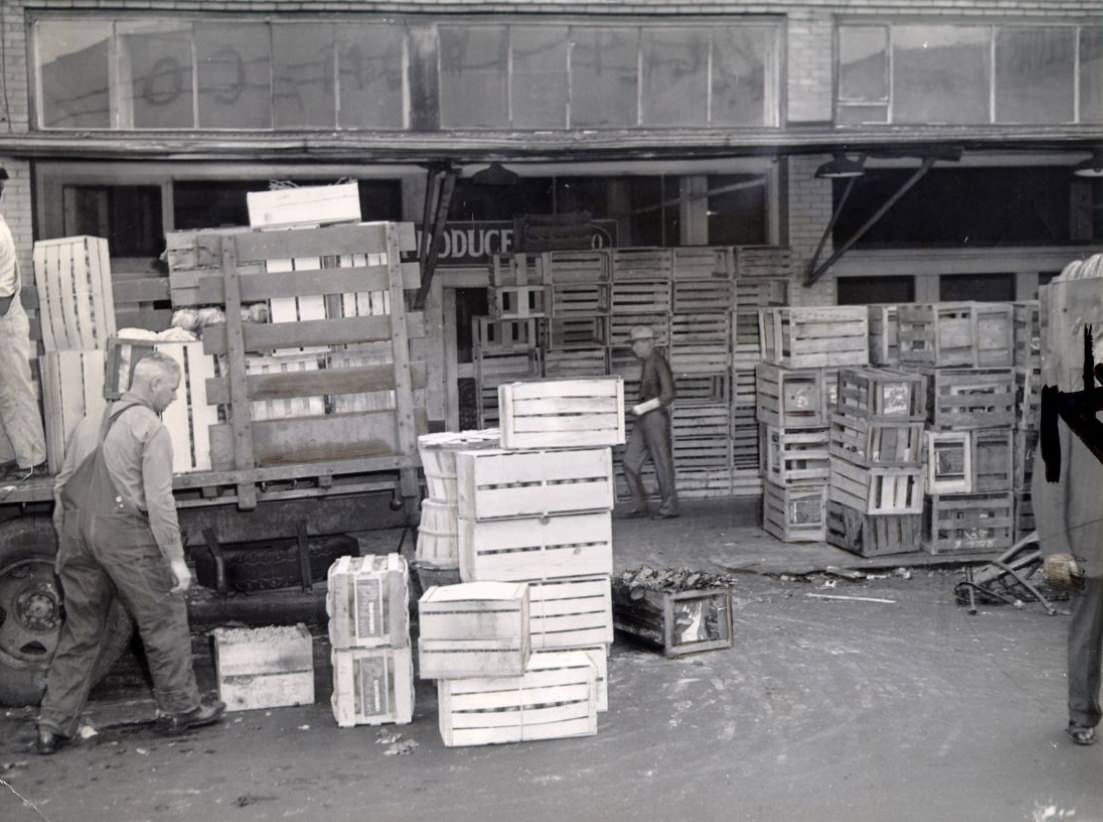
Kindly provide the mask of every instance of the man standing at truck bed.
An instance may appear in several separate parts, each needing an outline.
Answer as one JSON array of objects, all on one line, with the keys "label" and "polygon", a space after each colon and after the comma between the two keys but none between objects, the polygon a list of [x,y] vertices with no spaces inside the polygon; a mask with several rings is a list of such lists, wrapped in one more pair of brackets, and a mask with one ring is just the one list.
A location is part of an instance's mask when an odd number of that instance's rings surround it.
[{"label": "man standing at truck bed", "polygon": [[117,595],[136,623],[149,661],[162,731],[170,734],[218,721],[225,707],[220,701],[202,702],[192,668],[191,641],[184,593],[191,584],[191,574],[185,562],[172,491],[172,442],[158,415],[174,400],[181,376],[179,366],[169,357],[153,352],[135,364],[131,387],[101,418],[85,417],[73,433],[56,489],[63,511],[54,521],[62,530],[57,565],[63,591],[66,617],[50,667],[39,719],[36,747],[40,754],[50,754],[73,737],[91,685],[91,676],[110,604]]},{"label": "man standing at truck bed", "polygon": [[679,516],[672,451],[670,407],[675,398],[672,372],[666,360],[654,347],[654,331],[648,326],[636,326],[630,330],[630,343],[634,354],[641,361],[640,402],[632,408],[635,419],[630,439],[626,447],[622,462],[626,479],[633,498],[634,506],[629,516],[645,516],[649,514],[646,493],[641,475],[646,459],[650,456],[656,472],[661,499],[656,515],[661,518],[671,518]]}]

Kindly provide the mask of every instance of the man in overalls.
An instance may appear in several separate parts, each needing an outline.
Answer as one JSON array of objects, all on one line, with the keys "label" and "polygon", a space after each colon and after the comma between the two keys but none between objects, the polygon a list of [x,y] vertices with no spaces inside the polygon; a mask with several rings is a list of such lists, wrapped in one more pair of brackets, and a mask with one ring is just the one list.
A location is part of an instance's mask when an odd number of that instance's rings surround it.
[{"label": "man in overalls", "polygon": [[646,493],[641,474],[648,456],[655,467],[661,500],[657,513],[658,518],[673,518],[679,516],[679,504],[676,490],[672,448],[670,407],[676,396],[672,373],[668,362],[654,347],[654,331],[648,326],[637,326],[630,330],[630,343],[634,354],[641,362],[641,369],[639,403],[632,408],[635,419],[631,435],[622,459],[625,477],[633,498],[634,506],[628,517],[649,517]]},{"label": "man in overalls", "polygon": [[172,443],[159,415],[175,398],[181,375],[179,366],[169,357],[153,352],[136,363],[130,389],[99,418],[85,417],[74,430],[58,482],[62,516],[54,520],[61,532],[57,569],[64,595],[65,619],[50,667],[39,719],[36,746],[40,754],[50,754],[74,736],[91,684],[91,676],[112,601],[117,595],[137,625],[150,666],[161,731],[172,734],[217,721],[226,707],[220,701],[201,701],[192,666],[191,641],[184,593],[191,584],[191,574],[185,562],[172,491]]}]

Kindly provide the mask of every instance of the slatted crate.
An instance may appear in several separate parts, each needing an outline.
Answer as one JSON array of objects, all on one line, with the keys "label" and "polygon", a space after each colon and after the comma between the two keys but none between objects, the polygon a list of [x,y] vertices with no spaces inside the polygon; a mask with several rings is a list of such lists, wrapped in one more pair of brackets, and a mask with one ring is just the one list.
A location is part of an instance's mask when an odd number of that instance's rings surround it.
[{"label": "slatted crate", "polygon": [[924,477],[922,468],[887,466],[864,467],[854,465],[833,455],[830,459],[830,486],[829,499],[868,514],[902,514],[921,513],[923,509]]},{"label": "slatted crate", "polygon": [[504,449],[573,447],[618,445],[624,443],[624,406],[623,383],[618,377],[592,379],[552,380],[505,384],[499,387],[499,405],[501,416],[501,442]]},{"label": "slatted crate", "polygon": [[839,369],[837,403],[839,413],[852,417],[885,422],[924,421],[927,416],[927,405],[926,380],[923,375],[896,369],[881,368],[877,369]]},{"label": "slatted crate", "polygon": [[1041,329],[1039,300],[1018,302],[1013,304],[1014,320],[1014,330],[1013,334],[1014,348],[1013,363],[1016,368],[1032,370],[1041,370]]},{"label": "slatted crate", "polygon": [[830,500],[827,505],[827,543],[864,557],[912,553],[919,552],[922,533],[923,518],[921,514],[883,514],[871,515]]},{"label": "slatted crate", "polygon": [[670,365],[677,374],[730,369],[732,360],[730,342],[731,315],[726,313],[692,315],[674,314],[670,319],[671,336]]},{"label": "slatted crate", "polygon": [[85,415],[101,416],[107,405],[105,397],[105,352],[101,350],[85,351],[58,351],[47,353],[39,358],[40,382],[43,402],[47,460],[50,473],[55,474],[61,470],[67,446],[74,429]]},{"label": "slatted crate", "polygon": [[732,247],[722,246],[714,247],[678,247],[673,249],[673,278],[676,282],[682,280],[731,280],[733,275],[734,253]]},{"label": "slatted crate", "polygon": [[673,295],[672,310],[679,313],[712,312],[729,310],[734,307],[734,286],[731,280],[707,279],[709,280],[675,280],[673,284]]},{"label": "slatted crate", "polygon": [[546,303],[550,309],[550,316],[558,318],[601,315],[609,312],[611,290],[609,285],[602,283],[571,283],[546,286]]},{"label": "slatted crate", "polygon": [[759,424],[755,421],[753,408],[737,407],[733,409],[732,442],[733,468],[760,473],[760,437]]},{"label": "slatted crate", "polygon": [[273,626],[251,629],[217,627],[212,631],[215,669],[219,699],[225,703],[227,711],[252,710],[313,704],[315,699],[314,678],[313,637],[302,623],[292,626]]},{"label": "slatted crate", "polygon": [[675,473],[675,479],[679,497],[683,499],[710,499],[733,496],[733,491],[731,469],[726,467],[721,468],[681,469],[676,466]]},{"label": "slatted crate", "polygon": [[409,645],[409,578],[407,564],[400,554],[393,554],[358,557],[342,556],[330,566],[327,575],[326,609],[331,647],[335,649],[382,647],[405,647]]},{"label": "slatted crate", "polygon": [[823,542],[826,538],[826,512],[828,489],[826,483],[810,484],[780,485],[768,481],[764,482],[763,504],[763,530],[784,542]]},{"label": "slatted crate", "polygon": [[732,604],[730,590],[718,588],[683,591],[654,590],[643,587],[632,587],[617,579],[613,583],[613,612],[615,629],[637,641],[661,651],[666,657],[678,657],[688,654],[731,647],[733,642]]},{"label": "slatted crate", "polygon": [[576,377],[588,378],[601,376],[609,373],[609,351],[605,346],[564,350],[548,350],[544,356],[544,376],[558,379]]},{"label": "slatted crate", "polygon": [[824,427],[828,421],[825,411],[825,384],[823,369],[788,369],[761,362],[755,369],[757,415],[760,422],[781,428]]},{"label": "slatted crate", "polygon": [[1015,525],[1014,540],[1017,541],[1037,530],[1032,504],[1032,494],[1028,491],[1015,491],[1014,496],[1014,519]]},{"label": "slatted crate", "polygon": [[964,303],[902,304],[898,310],[899,338],[899,356],[901,364],[938,367],[986,367],[1011,366],[1013,361],[1013,313],[1010,303]]},{"label": "slatted crate", "polygon": [[899,366],[899,331],[898,304],[873,304],[868,306],[869,318],[870,363],[879,366]]},{"label": "slatted crate", "polygon": [[844,307],[796,307],[765,309],[759,313],[763,358],[768,362],[790,368],[839,367],[853,365],[867,365],[869,361],[868,318],[867,310],[864,306]]},{"label": "slatted crate", "polygon": [[99,237],[77,236],[35,242],[33,248],[34,280],[38,305],[41,338],[45,352],[104,349],[108,339],[117,332],[112,280],[107,240]]},{"label": "slatted crate", "polygon": [[414,697],[413,655],[408,647],[399,649],[382,648],[370,649],[334,650],[331,655],[333,678],[332,708],[337,725],[344,728],[362,725],[409,724],[413,719]]},{"label": "slatted crate", "polygon": [[516,253],[492,255],[490,261],[490,284],[493,289],[508,286],[519,286],[540,285],[545,283],[543,259],[539,254]]},{"label": "slatted crate", "polygon": [[605,316],[580,316],[552,317],[545,322],[545,344],[547,352],[599,348],[605,348],[611,344],[610,319]]},{"label": "slatted crate", "polygon": [[529,633],[532,650],[572,649],[590,646],[604,646],[613,643],[613,629],[610,584],[610,578],[605,575],[564,579],[535,581],[529,583]]},{"label": "slatted crate", "polygon": [[597,730],[597,669],[589,655],[581,651],[544,652],[531,657],[527,671],[520,677],[498,677],[437,681],[439,728],[443,742],[448,747],[496,744],[595,735]]},{"label": "slatted crate", "polygon": [[763,482],[761,474],[757,469],[749,469],[733,468],[732,473],[732,497],[760,497],[763,493]]},{"label": "slatted crate", "polygon": [[687,438],[705,438],[720,441],[727,441],[732,423],[731,410],[727,403],[710,405],[696,404],[687,407],[676,402],[672,417],[672,433],[675,441]]},{"label": "slatted crate", "polygon": [[[533,650],[533,656],[559,653],[564,651],[579,652],[585,653],[594,665],[596,670],[597,710],[600,713],[608,710],[608,645],[597,645],[563,648],[554,648],[543,650]],[[611,623],[611,608],[610,610],[610,625]]]},{"label": "slatted crate", "polygon": [[171,308],[161,307],[169,304],[170,296],[169,277],[162,275],[150,276],[115,272],[112,276],[112,287],[115,315],[115,324],[117,331],[135,328],[159,332],[170,328],[173,312]]},{"label": "slatted crate", "polygon": [[529,630],[530,614],[529,587],[526,583],[485,581],[432,587],[425,591],[418,603],[419,622],[418,665],[420,679],[449,679],[520,676],[524,673],[531,653]]},{"label": "slatted crate", "polygon": [[319,225],[361,221],[359,185],[355,182],[333,185],[295,186],[264,191],[248,192],[246,196],[249,221],[251,226],[264,228],[302,226],[313,227]]},{"label": "slatted crate", "polygon": [[[288,348],[288,353],[277,356],[250,355],[245,358],[245,373],[249,376],[272,376],[320,371],[321,357],[317,351],[306,353],[291,352]],[[302,418],[325,415],[326,409],[324,395],[318,395],[256,401],[251,404],[251,416],[253,421],[263,421],[275,419]]]},{"label": "slatted crate", "polygon": [[757,385],[755,369],[734,368],[732,372],[733,388],[733,404],[737,406],[747,406],[753,411],[756,404]]},{"label": "slatted crate", "polygon": [[788,429],[762,425],[760,436],[760,460],[765,480],[780,485],[805,484],[811,482],[826,482],[830,475],[829,450],[829,432],[828,428],[810,429]]},{"label": "slatted crate", "polygon": [[460,517],[475,520],[522,516],[539,516],[580,511],[611,510],[614,503],[612,458],[610,447],[557,450],[506,451],[501,449],[461,452],[456,455],[459,500],[458,511]]},{"label": "slatted crate", "polygon": [[490,289],[489,309],[491,317],[498,320],[535,318],[547,316],[548,308],[545,287],[539,284],[531,285],[503,286]]},{"label": "slatted crate", "polygon": [[1013,483],[1012,488],[1017,491],[1029,491],[1032,483],[1035,456],[1039,435],[1036,430],[1015,430],[1014,435]]},{"label": "slatted crate", "polygon": [[673,251],[668,248],[622,248],[611,250],[613,282],[631,280],[670,280],[673,274]]},{"label": "slatted crate", "polygon": [[673,299],[672,287],[670,280],[633,280],[613,282],[610,313],[626,315],[655,313],[666,314],[672,311]]},{"label": "slatted crate", "polygon": [[736,263],[735,268],[737,277],[753,278],[758,277],[780,277],[788,279],[792,274],[792,254],[790,249],[776,246],[762,246],[745,245],[735,247],[734,251]]},{"label": "slatted crate", "polygon": [[1014,443],[1013,432],[1009,429],[983,429],[970,432],[973,452],[972,465],[972,492],[977,493],[1003,492],[1012,490],[1014,475]]},{"label": "slatted crate", "polygon": [[990,368],[986,369],[939,369],[926,372],[928,383],[928,420],[933,428],[944,430],[1009,427],[1015,424],[1015,395],[1013,370],[1009,368]]},{"label": "slatted crate", "polygon": [[498,320],[488,317],[473,317],[472,322],[472,335],[474,358],[484,355],[491,356],[506,354],[526,353],[541,344],[540,329],[537,319],[510,319]]},{"label": "slatted crate", "polygon": [[924,516],[924,549],[932,554],[937,554],[967,551],[1002,551],[1011,546],[1015,527],[1013,493],[998,493],[951,496],[928,496]]},{"label": "slatted crate", "polygon": [[[679,407],[703,405],[730,405],[732,401],[733,381],[731,370],[724,370],[710,373],[678,372],[674,375],[675,391]],[[635,396],[628,392],[628,386],[626,382],[626,396]]]},{"label": "slatted crate", "polygon": [[580,250],[578,251],[555,251],[543,253],[542,259],[545,282],[549,284],[556,284],[580,282],[584,283],[605,282],[611,278],[611,253],[606,250]]},{"label": "slatted crate", "polygon": [[490,354],[479,351],[475,358],[475,377],[478,388],[476,397],[479,425],[484,428],[497,425],[499,417],[498,408],[498,387],[503,383],[538,379],[542,377],[544,369],[540,348],[531,351],[508,354]]},{"label": "slatted crate", "polygon": [[923,442],[924,424],[920,422],[882,422],[836,414],[832,416],[830,434],[830,453],[852,464],[862,466],[921,465],[924,459]]},{"label": "slatted crate", "polygon": [[1040,415],[1042,380],[1040,367],[1027,369],[1017,367],[1014,371],[1016,410],[1016,427],[1020,429],[1036,429],[1040,427]]},{"label": "slatted crate", "polygon": [[467,582],[486,580],[518,581],[608,574],[612,573],[612,546],[611,515],[608,511],[541,517],[533,517],[483,521],[460,520],[460,576]]},{"label": "slatted crate", "polygon": [[761,346],[758,313],[761,309],[784,306],[788,303],[788,293],[789,281],[785,279],[767,278],[769,279],[736,279],[734,283],[735,293],[736,314],[734,332],[734,342],[738,345],[751,345],[758,351]]},{"label": "slatted crate", "polygon": [[[610,376],[617,376],[623,378],[625,385],[625,396],[631,406],[639,395],[642,362],[631,349],[617,346],[609,349],[608,354],[609,368],[608,372]],[[667,350],[660,347],[657,351],[663,356],[668,356]]]},{"label": "slatted crate", "polygon": [[926,451],[927,493],[934,495],[957,494],[968,494],[974,490],[972,486],[974,472],[972,463],[973,459],[972,432],[966,431],[956,431],[944,432],[928,431],[925,435]]},{"label": "slatted crate", "polygon": [[655,347],[669,349],[671,337],[671,318],[669,314],[614,314],[609,317],[610,346],[630,347],[630,333],[632,328],[638,326],[647,326],[653,330]]},{"label": "slatted crate", "polygon": [[[426,499],[421,502],[420,519],[418,524],[415,557],[418,567],[438,570],[459,569],[458,531],[459,527],[458,508],[457,503]],[[454,476],[450,482],[455,483]]]}]

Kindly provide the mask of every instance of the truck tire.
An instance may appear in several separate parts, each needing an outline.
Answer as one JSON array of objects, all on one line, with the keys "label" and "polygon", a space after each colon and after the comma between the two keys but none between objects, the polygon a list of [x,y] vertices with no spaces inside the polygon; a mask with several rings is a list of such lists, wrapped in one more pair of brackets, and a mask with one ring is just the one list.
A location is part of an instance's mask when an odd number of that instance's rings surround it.
[{"label": "truck tire", "polygon": [[[18,517],[0,524],[0,705],[15,707],[39,704],[44,689],[46,673],[56,647],[64,614],[62,598],[53,568],[57,548],[56,535],[49,517]],[[120,602],[115,601],[108,616],[105,639],[93,670],[93,685],[103,679],[127,648],[133,632],[132,622]]]}]

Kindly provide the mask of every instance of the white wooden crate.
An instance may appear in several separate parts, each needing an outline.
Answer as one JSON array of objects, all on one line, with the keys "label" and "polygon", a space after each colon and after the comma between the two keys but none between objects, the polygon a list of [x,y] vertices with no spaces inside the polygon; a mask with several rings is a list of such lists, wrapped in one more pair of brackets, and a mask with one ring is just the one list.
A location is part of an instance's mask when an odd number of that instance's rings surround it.
[{"label": "white wooden crate", "polygon": [[595,645],[605,645],[613,643],[613,628],[610,579],[607,575],[581,578],[533,581],[529,583],[530,636],[533,650],[564,649]]},{"label": "white wooden crate", "polygon": [[520,383],[510,383],[499,386],[499,406],[502,447],[508,449],[602,446],[618,445],[625,443],[623,382],[618,376],[589,379],[548,380]]},{"label": "white wooden crate", "polygon": [[416,560],[419,566],[437,569],[458,569],[459,565],[458,532],[459,524],[456,504],[426,499],[421,502],[421,510],[416,549]]},{"label": "white wooden crate", "polygon": [[105,349],[109,338],[116,333],[115,310],[107,239],[88,236],[77,236],[35,242],[33,248],[34,278],[38,297],[42,342],[46,352],[73,350]]},{"label": "white wooden crate", "polygon": [[407,564],[400,554],[393,554],[358,557],[342,556],[330,566],[327,577],[326,610],[329,620],[329,635],[332,647],[338,649],[377,647],[405,647],[409,645],[409,581]]},{"label": "white wooden crate", "polygon": [[759,312],[760,331],[763,359],[771,363],[793,369],[858,365],[867,365],[869,361],[869,331],[868,310],[866,306],[837,306],[833,307],[793,307],[766,309]]},{"label": "white wooden crate", "polygon": [[611,448],[605,447],[564,450],[541,450],[519,451],[494,450],[458,452],[456,458],[459,498],[458,510],[461,518],[476,520],[508,517],[533,516],[592,510],[611,510],[614,504],[614,484]]},{"label": "white wooden crate", "polygon": [[538,650],[533,650],[533,656],[544,654],[555,654],[567,651],[574,652],[583,652],[590,658],[596,668],[597,708],[598,713],[608,711],[608,663],[609,645],[603,644],[602,645]]},{"label": "white wooden crate", "polygon": [[450,679],[482,677],[518,676],[523,674],[530,655],[529,620],[529,587],[526,583],[475,582],[431,587],[419,599],[419,620],[420,634],[418,642],[419,677],[423,679]]},{"label": "white wooden crate", "polygon": [[312,637],[304,624],[292,626],[279,626],[250,629],[235,629],[217,628],[213,631],[215,668],[220,699],[225,702],[228,711],[249,710],[313,704],[315,696]]},{"label": "white wooden crate", "polygon": [[460,520],[459,538],[461,578],[465,581],[497,580],[515,581],[612,574],[612,532],[610,512],[589,513],[483,521]]},{"label": "white wooden crate", "polygon": [[495,427],[480,430],[457,432],[445,432],[419,435],[417,442],[430,500],[455,504],[458,502],[456,455],[457,451],[484,448],[497,448],[499,443],[499,431]]},{"label": "white wooden crate", "polygon": [[61,351],[48,353],[39,358],[41,388],[43,400],[48,467],[52,474],[60,472],[69,440],[76,426],[85,415],[102,415],[107,403],[104,397],[105,352],[101,350],[86,351]]},{"label": "white wooden crate", "polygon": [[526,674],[516,677],[446,680],[438,681],[439,728],[444,744],[449,747],[492,744],[594,735],[597,730],[597,671],[594,663],[586,652],[545,652],[531,656]]},{"label": "white wooden crate", "polygon": [[361,214],[358,182],[333,185],[291,187],[259,192],[248,192],[246,198],[250,225],[254,227],[280,227],[329,224],[347,222],[360,222]]},{"label": "white wooden crate", "polygon": [[331,704],[338,727],[352,727],[357,725],[408,724],[413,719],[414,696],[413,656],[410,648],[392,649],[391,648],[334,650],[331,655],[334,685]]}]

